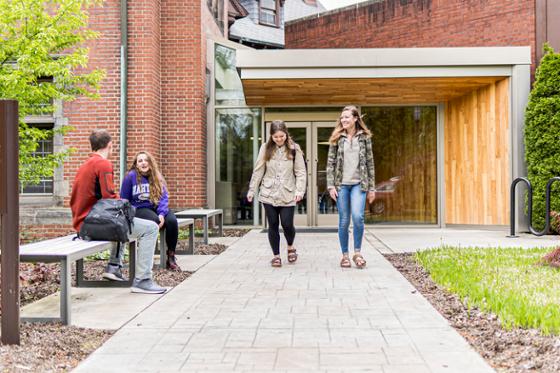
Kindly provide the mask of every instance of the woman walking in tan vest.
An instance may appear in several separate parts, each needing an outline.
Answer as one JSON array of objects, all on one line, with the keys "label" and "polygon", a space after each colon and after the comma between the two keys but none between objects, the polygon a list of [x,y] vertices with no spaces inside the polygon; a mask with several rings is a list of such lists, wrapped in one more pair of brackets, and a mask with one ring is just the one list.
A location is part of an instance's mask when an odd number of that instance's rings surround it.
[{"label": "woman walking in tan vest", "polygon": [[267,142],[261,146],[251,179],[246,199],[251,203],[258,188],[258,200],[263,204],[268,222],[268,237],[274,256],[270,263],[274,267],[281,267],[279,223],[281,223],[287,243],[287,256],[288,262],[292,263],[296,261],[298,256],[293,244],[295,236],[294,217],[296,203],[300,202],[305,194],[306,178],[306,172],[303,154],[299,146],[293,141],[289,135],[287,127],[283,121],[277,119],[270,124],[270,136]]}]

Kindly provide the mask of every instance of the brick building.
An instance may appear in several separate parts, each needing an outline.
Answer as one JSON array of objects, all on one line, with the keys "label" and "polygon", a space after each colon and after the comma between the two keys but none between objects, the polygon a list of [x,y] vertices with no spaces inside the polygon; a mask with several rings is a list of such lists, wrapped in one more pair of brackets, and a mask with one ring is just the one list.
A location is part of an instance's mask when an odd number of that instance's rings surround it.
[{"label": "brick building", "polygon": [[[264,140],[268,121],[279,118],[288,121],[294,138],[305,148],[309,167],[308,199],[298,209],[297,223],[301,225],[332,225],[336,216],[334,208],[324,193],[325,140],[344,104],[358,104],[377,139],[376,163],[379,194],[377,204],[367,207],[368,223],[507,225],[508,186],[513,177],[523,174],[522,138],[523,112],[530,86],[530,78],[545,39],[558,49],[560,42],[553,20],[560,7],[551,0],[449,0],[370,0],[357,5],[287,22],[285,26],[285,50],[254,50],[228,39],[228,27],[237,20],[248,19],[248,11],[239,0],[134,0],[124,11],[119,0],[107,0],[103,7],[92,11],[90,27],[103,33],[91,46],[90,65],[107,70],[99,101],[79,100],[64,105],[49,122],[55,126],[71,124],[75,129],[62,139],[54,139],[53,147],[71,146],[78,150],[56,175],[49,190],[22,195],[22,206],[34,206],[22,212],[22,223],[42,232],[60,233],[68,231],[66,207],[74,173],[90,151],[86,137],[93,128],[107,128],[114,136],[117,147],[113,159],[118,180],[138,150],[147,150],[156,155],[167,181],[173,207],[223,207],[227,224],[261,224],[259,206],[247,204],[244,194],[258,146]],[[283,12],[284,0],[254,1],[258,12]],[[308,6],[317,2],[302,0]]]}]

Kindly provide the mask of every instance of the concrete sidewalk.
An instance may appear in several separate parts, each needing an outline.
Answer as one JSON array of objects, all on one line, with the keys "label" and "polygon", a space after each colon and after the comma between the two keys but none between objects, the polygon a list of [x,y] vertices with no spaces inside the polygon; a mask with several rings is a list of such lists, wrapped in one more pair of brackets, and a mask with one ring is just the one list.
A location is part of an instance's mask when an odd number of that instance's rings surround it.
[{"label": "concrete sidewalk", "polygon": [[198,371],[289,372],[344,372],[348,371],[393,372],[493,372],[489,366],[447,322],[383,257],[375,247],[385,245],[372,234],[364,242],[363,251],[368,263],[367,269],[340,269],[339,264],[340,256],[336,233],[315,233],[297,234],[296,243],[301,257],[295,265],[284,264],[283,268],[270,268],[269,261],[271,256],[266,234],[253,230],[184,282],[159,299],[128,323],[77,368],[75,372],[194,372]]},{"label": "concrete sidewalk", "polygon": [[505,228],[493,230],[483,230],[452,228],[428,228],[424,227],[396,228],[386,226],[366,229],[366,237],[376,249],[383,253],[390,253],[409,252],[447,245],[465,247],[473,246],[484,247],[522,247],[526,248],[541,247],[551,247],[560,245],[560,238],[556,235],[550,235],[538,237],[527,233],[517,233],[518,238],[509,238],[509,229]]}]

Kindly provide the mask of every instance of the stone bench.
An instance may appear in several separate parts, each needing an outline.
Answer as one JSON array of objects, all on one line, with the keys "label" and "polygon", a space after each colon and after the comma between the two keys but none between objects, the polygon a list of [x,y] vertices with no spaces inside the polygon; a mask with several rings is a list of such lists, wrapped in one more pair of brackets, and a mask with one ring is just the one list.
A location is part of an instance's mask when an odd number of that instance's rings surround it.
[{"label": "stone bench", "polygon": [[203,227],[204,243],[208,245],[208,221],[210,217],[219,217],[219,235],[222,236],[223,234],[223,209],[189,209],[174,213],[177,218],[183,218],[202,219],[203,223]]},{"label": "stone bench", "polygon": [[[85,241],[80,239],[76,239],[76,234],[66,236],[23,245],[22,245],[21,244],[19,257],[21,262],[31,262],[60,263],[60,282],[61,286],[60,297],[60,317],[36,317],[22,318],[22,321],[37,322],[61,322],[66,325],[71,324],[71,308],[70,304],[71,296],[71,264],[76,261],[76,287],[130,287],[135,275],[136,247],[136,241],[129,242],[129,281],[92,281],[84,279],[84,268],[83,259],[90,255],[113,248],[114,242],[108,241]],[[124,249],[124,245],[121,245],[121,249]]]},{"label": "stone bench", "polygon": [[[175,254],[185,254],[192,255],[194,252],[194,219],[188,218],[177,218],[178,226],[181,227],[189,226],[189,245],[187,250],[177,250]],[[160,239],[159,243],[160,253],[160,268],[165,268],[166,259],[167,253],[166,254],[167,248],[165,237],[165,229],[161,228],[160,231]]]}]

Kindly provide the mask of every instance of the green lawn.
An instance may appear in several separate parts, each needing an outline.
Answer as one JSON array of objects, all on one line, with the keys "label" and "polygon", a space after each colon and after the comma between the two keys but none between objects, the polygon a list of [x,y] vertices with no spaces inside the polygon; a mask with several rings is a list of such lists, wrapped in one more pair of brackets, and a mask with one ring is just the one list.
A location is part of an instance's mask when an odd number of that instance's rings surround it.
[{"label": "green lawn", "polygon": [[429,273],[433,280],[459,296],[470,306],[476,306],[485,311],[489,311],[497,315],[505,328],[514,326],[540,329],[545,334],[560,334],[560,271],[551,267],[538,265],[540,258],[553,249],[549,248],[535,248],[531,249],[513,248],[469,248],[443,247],[416,253],[416,259]]}]

